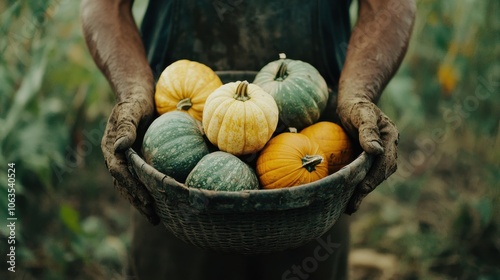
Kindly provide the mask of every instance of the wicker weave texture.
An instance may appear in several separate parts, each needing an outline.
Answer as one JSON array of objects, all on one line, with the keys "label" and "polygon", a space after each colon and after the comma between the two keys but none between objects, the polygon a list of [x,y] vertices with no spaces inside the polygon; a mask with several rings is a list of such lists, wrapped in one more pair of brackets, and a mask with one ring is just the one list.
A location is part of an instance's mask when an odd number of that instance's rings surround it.
[{"label": "wicker weave texture", "polygon": [[348,201],[356,185],[364,178],[372,163],[372,158],[364,152],[347,166],[335,173],[315,182],[285,189],[244,191],[240,192],[218,192],[190,188],[161,173],[148,164],[131,149],[127,153],[131,169],[154,196],[157,212],[164,226],[183,241],[205,249],[223,252],[245,254],[260,254],[281,251],[286,249],[298,247],[320,236],[333,226],[345,209]]}]

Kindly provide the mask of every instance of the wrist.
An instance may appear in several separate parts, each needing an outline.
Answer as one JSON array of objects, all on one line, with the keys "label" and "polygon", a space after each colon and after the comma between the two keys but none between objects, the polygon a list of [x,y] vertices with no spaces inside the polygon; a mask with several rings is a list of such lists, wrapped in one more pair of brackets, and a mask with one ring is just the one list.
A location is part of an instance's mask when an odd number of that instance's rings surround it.
[{"label": "wrist", "polygon": [[364,81],[357,79],[344,79],[340,78],[339,87],[338,101],[339,105],[345,103],[351,103],[361,101],[367,101],[373,103],[377,103],[381,95],[382,91],[382,87],[375,82]]},{"label": "wrist", "polygon": [[374,103],[366,98],[365,97],[349,96],[348,98],[344,98],[341,103],[339,102],[336,110],[337,114],[341,120],[344,124],[350,119],[351,115],[352,112],[355,106],[360,105],[367,105],[369,106]]},{"label": "wrist", "polygon": [[120,102],[127,99],[132,98],[144,98],[148,99],[153,100],[154,96],[155,89],[153,80],[152,76],[143,75],[132,78],[126,78],[114,83],[113,84],[115,95],[117,102]]}]

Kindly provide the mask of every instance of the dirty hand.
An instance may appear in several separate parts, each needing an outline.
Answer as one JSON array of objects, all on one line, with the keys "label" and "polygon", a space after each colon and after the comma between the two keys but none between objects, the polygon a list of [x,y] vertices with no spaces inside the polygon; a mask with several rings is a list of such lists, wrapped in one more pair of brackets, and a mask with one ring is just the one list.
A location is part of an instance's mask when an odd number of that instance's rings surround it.
[{"label": "dirty hand", "polygon": [[[126,158],[125,151],[133,145],[138,145],[139,149],[141,144],[136,142],[137,134],[143,133],[152,120],[154,113],[154,106],[152,94],[141,90],[135,90],[137,91],[121,99],[114,107],[108,121],[104,134],[101,145],[106,164],[113,178],[115,188],[154,225],[159,224],[159,219],[153,207],[154,201],[148,191],[129,171]],[[140,134],[138,139],[143,139]]]},{"label": "dirty hand", "polygon": [[353,138],[358,140],[363,150],[370,154],[375,155],[374,163],[364,179],[356,188],[351,198],[345,211],[346,214],[351,214],[357,211],[362,200],[382,182],[397,170],[397,149],[399,133],[394,123],[372,102],[365,98],[355,97],[345,99],[337,106],[337,113],[344,127]]}]

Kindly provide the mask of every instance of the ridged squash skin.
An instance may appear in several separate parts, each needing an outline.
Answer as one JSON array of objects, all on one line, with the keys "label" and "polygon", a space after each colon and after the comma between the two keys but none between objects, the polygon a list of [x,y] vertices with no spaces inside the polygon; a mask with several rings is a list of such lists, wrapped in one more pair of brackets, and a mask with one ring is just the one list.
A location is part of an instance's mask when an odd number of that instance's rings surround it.
[{"label": "ridged squash skin", "polygon": [[233,191],[254,190],[259,189],[259,182],[256,173],[245,163],[237,157],[229,153],[218,151],[209,154],[203,157],[189,174],[186,180],[186,184],[188,187],[219,191]]},{"label": "ridged squash skin", "polygon": [[157,83],[154,97],[157,111],[160,114],[177,110],[185,111],[196,119],[202,122],[202,116],[206,98],[216,89],[222,85],[221,80],[213,70],[204,64],[194,61],[183,59],[175,62],[166,67],[161,74]]},{"label": "ridged squash skin", "polygon": [[142,151],[145,161],[164,174],[172,177],[180,182],[184,182],[189,173],[196,165],[201,158],[209,153],[208,148],[204,140],[201,128],[201,124],[187,113],[179,111],[172,111],[159,116],[149,127],[145,134],[142,147]]},{"label": "ridged squash skin", "polygon": [[271,95],[264,91],[259,86],[243,81],[238,81],[225,84],[217,89],[207,98],[203,115],[203,127],[206,135],[210,142],[215,145],[221,150],[238,156],[257,152],[264,147],[264,146],[271,137],[277,126],[279,115],[278,107]]},{"label": "ridged squash skin", "polygon": [[300,132],[300,134],[304,134],[317,143],[318,143],[328,160],[329,175],[339,170],[353,160],[353,146],[349,137],[342,127],[337,124],[332,122],[322,121],[307,127]]},{"label": "ridged squash skin", "polygon": [[313,142],[310,138],[302,134],[289,132],[285,132],[274,137],[269,141],[261,152],[257,160],[256,168],[260,183],[262,188],[267,189],[286,188],[300,185],[316,181],[328,175],[328,163],[324,154],[317,143]]},{"label": "ridged squash skin", "polygon": [[295,60],[282,58],[265,65],[258,73],[253,82],[258,85],[265,91],[272,95],[278,105],[281,121],[288,127],[293,127],[300,131],[302,129],[316,122],[326,107],[329,97],[328,88],[325,80],[314,66],[306,62]]}]

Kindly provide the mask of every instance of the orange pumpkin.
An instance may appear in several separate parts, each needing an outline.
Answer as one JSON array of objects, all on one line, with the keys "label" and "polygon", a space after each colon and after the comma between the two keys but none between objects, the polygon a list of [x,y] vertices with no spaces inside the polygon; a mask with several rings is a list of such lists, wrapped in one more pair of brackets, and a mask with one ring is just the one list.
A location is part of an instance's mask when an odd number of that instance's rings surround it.
[{"label": "orange pumpkin", "polygon": [[285,132],[274,137],[268,142],[261,152],[257,160],[256,168],[262,188],[268,189],[285,188],[304,184],[312,182],[322,178],[328,175],[328,164],[326,158],[319,145],[306,136],[298,133]]},{"label": "orange pumpkin", "polygon": [[299,133],[307,136],[317,143],[318,143],[321,149],[326,155],[328,162],[328,169],[330,174],[331,174],[339,170],[353,160],[353,146],[348,136],[342,127],[332,122],[323,121],[316,123],[305,128]]}]

